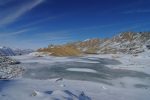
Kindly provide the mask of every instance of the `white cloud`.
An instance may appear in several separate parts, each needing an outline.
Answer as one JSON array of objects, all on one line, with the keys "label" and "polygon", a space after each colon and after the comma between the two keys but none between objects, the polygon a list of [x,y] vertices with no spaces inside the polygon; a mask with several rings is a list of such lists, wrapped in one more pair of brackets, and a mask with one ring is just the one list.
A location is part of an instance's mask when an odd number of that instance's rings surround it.
[{"label": "white cloud", "polygon": [[17,6],[12,7],[14,8],[10,7],[5,11],[4,9],[3,13],[0,14],[2,16],[3,16],[0,20],[0,26],[5,25],[6,25],[15,21],[21,16],[35,7],[43,2],[45,0],[31,0],[29,1],[24,3]]}]

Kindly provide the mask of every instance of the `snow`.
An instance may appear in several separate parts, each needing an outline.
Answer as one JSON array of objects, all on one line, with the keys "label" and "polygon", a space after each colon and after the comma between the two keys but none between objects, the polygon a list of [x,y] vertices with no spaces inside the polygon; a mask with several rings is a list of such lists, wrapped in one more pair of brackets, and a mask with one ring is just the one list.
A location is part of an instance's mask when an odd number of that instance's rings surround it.
[{"label": "snow", "polygon": [[85,39],[84,42],[91,40],[89,39]]},{"label": "snow", "polygon": [[[150,64],[150,51],[146,51],[148,52],[143,52],[143,53],[136,55],[138,56],[130,55],[119,55],[119,57],[117,58],[113,58],[112,56],[112,58],[117,60],[121,62],[123,64],[121,65],[108,65],[106,66],[114,69],[125,69],[134,70],[147,73],[148,74],[150,74],[150,66],[149,68]],[[111,59],[111,56],[107,56],[110,57]]]},{"label": "snow", "polygon": [[97,71],[92,69],[84,68],[69,68],[65,70],[71,71],[84,72],[97,73]]},{"label": "snow", "polygon": [[[64,62],[76,62],[91,63],[100,63],[96,61],[92,61],[85,59],[81,59],[85,57],[77,57],[79,58],[75,57],[58,57],[50,56],[45,54],[43,55],[42,53],[34,52],[32,53],[31,53],[28,55],[21,56],[17,56],[11,57],[17,60],[20,60],[24,63],[34,63],[32,62],[37,63],[49,63]],[[38,56],[41,55],[40,57]]]},{"label": "snow", "polygon": [[24,79],[22,80],[14,80],[16,81],[8,84],[11,85],[11,86],[4,88],[0,95],[1,100],[57,100],[55,99],[60,100],[100,100],[100,98],[103,100],[126,100],[128,96],[128,100],[149,100],[149,90],[143,89],[143,90],[136,88],[131,87],[129,88],[120,88],[116,87],[108,86],[104,84],[97,83],[85,81],[65,80],[62,81],[61,84],[66,84],[66,87],[60,87],[58,83],[57,85],[55,82],[56,79],[46,80],[36,80]]},{"label": "snow", "polygon": [[[3,100],[149,100],[150,96],[150,84],[149,86],[150,80],[150,51],[145,52],[137,55],[114,54],[92,55],[88,55],[81,57],[55,57],[46,55],[39,57],[33,54],[28,55],[11,57],[20,61],[25,65],[28,64],[37,63],[36,66],[23,66],[28,70],[32,70],[32,74],[35,76],[41,75],[45,75],[49,76],[51,75],[54,77],[43,79],[45,78],[33,78],[35,77],[30,78],[30,76],[26,77],[22,76],[22,79],[11,80],[5,81],[7,80],[0,80],[0,99]],[[43,71],[47,71],[43,74],[41,70],[47,68]],[[38,68],[43,68],[38,71]],[[117,61],[120,62],[121,63],[117,63]],[[34,72],[35,69],[37,72]]]},{"label": "snow", "polygon": [[8,57],[1,57],[0,55],[0,79],[10,79],[16,77],[17,77],[22,74],[23,70],[24,69],[20,66],[15,64],[17,64],[20,63],[16,61],[11,59]]}]

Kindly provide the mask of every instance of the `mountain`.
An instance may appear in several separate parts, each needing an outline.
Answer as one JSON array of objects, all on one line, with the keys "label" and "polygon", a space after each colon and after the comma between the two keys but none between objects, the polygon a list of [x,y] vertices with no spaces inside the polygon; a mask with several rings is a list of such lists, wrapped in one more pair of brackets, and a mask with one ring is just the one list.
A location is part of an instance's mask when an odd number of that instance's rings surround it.
[{"label": "mountain", "polygon": [[76,46],[79,50],[85,53],[92,54],[98,53],[96,52],[99,50],[99,46],[101,42],[105,41],[105,39],[101,39],[95,38],[97,39],[91,39],[81,42],[77,43]]},{"label": "mountain", "polygon": [[12,49],[8,47],[2,46],[4,47],[0,47],[0,56],[12,56],[21,55],[28,54],[34,51],[30,49]]},{"label": "mountain", "polygon": [[83,53],[87,53],[89,54],[94,53],[92,54],[96,53],[109,54],[121,53],[134,54],[144,52],[146,50],[150,49],[150,32],[142,32],[138,33],[132,32],[123,32],[111,38],[100,39],[96,38],[97,39],[92,39],[85,41],[74,44],[71,45],[77,45],[75,46],[83,52]]},{"label": "mountain", "polygon": [[54,46],[50,47],[50,45],[48,48],[44,48],[38,49],[38,52],[44,52],[50,55],[57,56],[77,56],[81,54],[80,50],[79,50],[75,47],[72,45],[63,45],[61,46]]},{"label": "mountain", "polygon": [[15,49],[13,50],[16,56],[17,55],[23,55],[28,54],[34,52],[34,50],[30,49]]},{"label": "mountain", "polygon": [[132,32],[124,32],[122,33],[118,34],[120,35],[115,36],[112,38],[105,41],[101,43],[100,44],[100,48],[98,52],[101,53],[121,53],[134,54],[143,52],[149,48],[146,47],[150,45],[150,32],[142,32],[138,33]]},{"label": "mountain", "polygon": [[[83,41],[71,43],[68,43],[64,45],[59,46],[55,45],[50,45],[46,48],[40,49],[37,51],[42,52],[48,52],[52,55],[56,56],[60,54],[60,51],[62,56],[64,55],[65,56],[87,54],[114,54],[118,53],[131,54],[135,54],[143,52],[147,50],[150,50],[150,32],[138,32],[140,33],[132,32],[123,32],[111,38],[105,38],[101,39],[99,38],[91,39],[87,39]],[[75,54],[74,53],[74,52],[79,52]],[[64,48],[66,49],[61,49]]]},{"label": "mountain", "polygon": [[0,47],[0,56],[12,56],[16,55],[12,49],[8,47]]}]

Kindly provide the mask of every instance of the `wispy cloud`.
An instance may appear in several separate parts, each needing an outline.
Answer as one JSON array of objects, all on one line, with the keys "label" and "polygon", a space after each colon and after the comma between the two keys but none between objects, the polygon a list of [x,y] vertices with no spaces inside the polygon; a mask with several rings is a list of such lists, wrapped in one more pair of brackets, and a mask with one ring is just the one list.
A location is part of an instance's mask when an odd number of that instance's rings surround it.
[{"label": "wispy cloud", "polygon": [[50,21],[58,18],[63,16],[65,15],[59,15],[57,16],[53,16],[41,19],[37,20],[38,21],[31,22],[22,26],[21,27],[21,28],[25,28],[33,26],[38,25],[44,22]]},{"label": "wispy cloud", "polygon": [[150,9],[147,9],[143,10],[145,9],[141,10],[143,9],[139,9],[137,10],[131,10],[125,11],[122,13],[127,14],[140,13],[150,13]]},{"label": "wispy cloud", "polygon": [[[30,0],[30,1],[22,3],[22,4],[15,6],[11,7],[11,6],[7,9],[5,10],[4,8],[4,10],[0,15],[4,17],[0,18],[0,27],[2,25],[6,25],[17,20],[18,18],[32,9],[43,2],[45,1],[43,0]],[[8,2],[13,2],[9,0],[7,0],[9,1],[5,0]],[[1,4],[1,5],[4,4],[3,5],[7,3],[2,3]],[[1,1],[2,2],[1,0],[0,3]]]},{"label": "wispy cloud", "polygon": [[0,38],[5,37],[13,36],[21,34],[29,31],[31,29],[24,29],[20,30],[7,33],[0,33]]}]

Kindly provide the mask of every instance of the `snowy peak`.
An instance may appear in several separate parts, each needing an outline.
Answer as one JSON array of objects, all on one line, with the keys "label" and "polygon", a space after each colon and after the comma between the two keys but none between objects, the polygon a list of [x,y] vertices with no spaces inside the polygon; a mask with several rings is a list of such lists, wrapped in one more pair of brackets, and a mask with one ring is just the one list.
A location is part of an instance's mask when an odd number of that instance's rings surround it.
[{"label": "snowy peak", "polygon": [[0,56],[12,56],[21,55],[28,54],[32,52],[33,52],[33,50],[27,49],[12,49],[8,47],[2,46],[0,48]]},{"label": "snowy peak", "polygon": [[0,47],[0,56],[14,56],[15,54],[13,50],[11,48],[7,47]]}]

